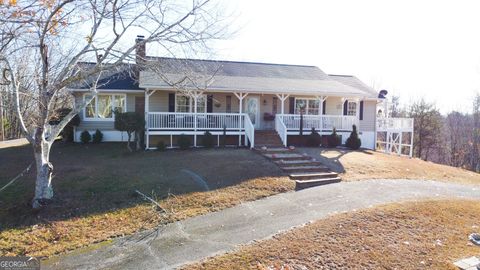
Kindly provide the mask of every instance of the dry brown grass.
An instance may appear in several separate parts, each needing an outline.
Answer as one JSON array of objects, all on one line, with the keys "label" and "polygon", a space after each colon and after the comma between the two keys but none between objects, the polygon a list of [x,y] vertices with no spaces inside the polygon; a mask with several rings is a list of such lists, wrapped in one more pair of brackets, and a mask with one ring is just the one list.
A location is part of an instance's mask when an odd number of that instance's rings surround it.
[{"label": "dry brown grass", "polygon": [[[114,237],[130,234],[162,224],[180,220],[233,206],[245,201],[250,201],[294,189],[294,183],[283,175],[277,166],[251,151],[242,149],[156,152],[125,154],[126,147],[122,144],[104,144],[88,146],[59,144],[52,151],[56,173],[53,181],[57,199],[47,208],[39,212],[32,211],[28,205],[32,195],[34,175],[30,174],[0,194],[0,255],[27,255],[45,257],[108,240]],[[28,164],[31,153],[28,146],[0,149],[0,171],[5,172],[0,178],[0,186]],[[168,212],[168,215],[161,215],[134,193],[135,188],[157,199]],[[202,186],[192,180],[188,175],[181,173],[181,169],[189,169],[204,177],[211,191],[202,191]],[[177,195],[168,195],[169,192]]]},{"label": "dry brown grass", "polygon": [[457,269],[450,263],[461,258],[480,254],[480,248],[468,242],[468,235],[474,231],[480,231],[480,201],[454,200],[435,201],[411,202],[392,204],[357,212],[336,215],[290,231],[267,240],[243,247],[235,252],[211,258],[203,262],[187,266],[185,269],[258,269],[259,263],[265,266],[280,265],[289,265],[291,269]]},{"label": "dry brown grass", "polygon": [[335,150],[329,149],[313,149],[305,148],[301,150],[314,156],[325,163],[334,170],[341,173],[341,176],[344,181],[350,181],[368,179],[392,178],[403,179],[425,179],[474,184],[480,184],[480,174],[459,168],[424,161],[420,159],[396,156],[368,150],[362,151]]}]

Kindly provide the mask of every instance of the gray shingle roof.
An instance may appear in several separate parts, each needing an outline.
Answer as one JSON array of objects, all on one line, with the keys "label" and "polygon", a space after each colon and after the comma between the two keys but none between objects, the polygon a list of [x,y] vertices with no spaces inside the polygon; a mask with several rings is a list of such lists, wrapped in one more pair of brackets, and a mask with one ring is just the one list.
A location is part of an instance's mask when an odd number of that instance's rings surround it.
[{"label": "gray shingle roof", "polygon": [[150,57],[149,62],[153,68],[140,73],[140,87],[152,89],[173,89],[172,84],[179,83],[176,88],[200,88],[215,91],[239,91],[257,93],[289,93],[294,94],[367,97],[376,97],[376,93],[369,88],[355,77],[346,79],[328,75],[319,68],[314,66],[292,65],[263,63],[207,60],[181,59]]},{"label": "gray shingle roof", "polygon": [[359,89],[365,92],[370,93],[375,96],[379,95],[378,94],[374,89],[364,83],[359,79],[356,77],[352,75],[342,75],[328,74],[329,77],[346,85],[354,87]]}]

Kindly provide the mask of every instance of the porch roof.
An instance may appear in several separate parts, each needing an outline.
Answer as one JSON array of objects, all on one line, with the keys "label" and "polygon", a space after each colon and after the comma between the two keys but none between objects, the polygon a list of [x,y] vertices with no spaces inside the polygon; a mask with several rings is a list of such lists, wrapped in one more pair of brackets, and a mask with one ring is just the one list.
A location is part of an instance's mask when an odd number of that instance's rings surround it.
[{"label": "porch roof", "polygon": [[201,89],[206,91],[229,92],[270,93],[274,94],[279,93],[306,95],[341,96],[350,97],[359,97],[372,98],[376,97],[376,93],[368,92],[358,88],[344,84],[338,81],[330,79],[296,79],[290,78],[268,77],[227,76],[217,75],[210,77],[202,76],[198,74],[193,75],[169,74],[164,74],[160,76],[153,72],[144,72],[140,73],[140,87],[148,89],[164,90],[181,89]]}]

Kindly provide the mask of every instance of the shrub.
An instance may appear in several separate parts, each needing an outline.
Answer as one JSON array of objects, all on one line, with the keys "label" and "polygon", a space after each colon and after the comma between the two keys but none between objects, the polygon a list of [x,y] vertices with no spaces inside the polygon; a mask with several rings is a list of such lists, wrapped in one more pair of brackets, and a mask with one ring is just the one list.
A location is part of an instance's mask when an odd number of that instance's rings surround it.
[{"label": "shrub", "polygon": [[356,124],[352,126],[352,131],[349,137],[346,141],[346,146],[354,150],[355,150],[359,149],[361,145],[361,141],[359,137],[358,136]]},{"label": "shrub", "polygon": [[166,150],[166,146],[164,142],[163,141],[159,141],[157,144],[157,150],[160,151],[164,151]]},{"label": "shrub", "polygon": [[307,138],[307,142],[306,140],[307,146],[312,147],[318,147],[321,143],[321,137],[317,131],[316,131],[314,127],[312,127],[311,133]]},{"label": "shrub", "polygon": [[103,138],[103,133],[99,130],[97,129],[92,138],[93,143],[98,143],[102,142]]},{"label": "shrub", "polygon": [[214,137],[209,131],[205,131],[204,135],[202,139],[202,145],[206,148],[212,148],[214,146],[214,142],[215,138]]},{"label": "shrub", "polygon": [[182,134],[181,134],[178,140],[178,144],[180,149],[184,150],[189,149],[191,145],[191,141],[190,140],[186,135]]},{"label": "shrub", "polygon": [[91,136],[89,132],[85,130],[81,133],[80,139],[83,144],[86,144],[90,142],[91,140]]},{"label": "shrub", "polygon": [[[131,141],[131,136],[133,132],[140,133],[144,130],[145,124],[145,120],[143,115],[133,112],[124,112],[126,113],[115,112],[114,128],[117,130],[127,132],[128,139],[127,143],[127,147],[131,152],[132,150],[130,145]],[[137,141],[136,145],[136,150],[140,150],[140,144],[138,140],[140,140],[140,136],[134,136]]]},{"label": "shrub", "polygon": [[329,135],[328,140],[328,146],[334,148],[340,145],[341,143],[341,138],[336,132],[336,128],[333,128],[333,130],[332,134]]}]

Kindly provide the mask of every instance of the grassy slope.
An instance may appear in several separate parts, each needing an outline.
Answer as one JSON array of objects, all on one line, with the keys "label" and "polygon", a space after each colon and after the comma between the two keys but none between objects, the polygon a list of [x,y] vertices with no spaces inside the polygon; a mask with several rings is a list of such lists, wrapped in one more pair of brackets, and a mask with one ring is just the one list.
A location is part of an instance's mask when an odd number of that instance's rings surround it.
[{"label": "grassy slope", "polygon": [[185,269],[257,269],[259,263],[265,267],[276,265],[288,265],[292,269],[456,269],[451,263],[461,258],[478,255],[479,248],[468,242],[468,234],[479,230],[480,222],[478,215],[480,211],[480,202],[465,200],[450,200],[446,201],[429,201],[392,204],[358,212],[336,215],[290,231],[267,240],[243,247],[239,251],[211,258],[206,261],[185,267]]},{"label": "grassy slope", "polygon": [[428,162],[415,158],[401,157],[368,150],[364,151],[353,151],[325,149],[320,149],[306,148],[300,150],[310,154],[328,165],[334,170],[341,173],[342,179],[348,181],[377,178],[395,178],[418,179],[426,179],[473,184],[480,184],[480,174],[458,168]]},{"label": "grassy slope", "polygon": [[[258,155],[248,150],[210,150],[126,153],[124,144],[76,145],[66,145],[59,143],[52,149],[52,157],[55,170],[54,180],[55,200],[48,208],[39,213],[31,211],[29,206],[33,193],[34,174],[30,173],[0,194],[0,255],[23,255],[48,256],[121,235],[128,234],[160,224],[230,207],[242,202],[257,199],[293,189],[293,183],[285,178],[277,167]],[[0,149],[0,187],[27,166],[32,158],[30,146],[20,146]],[[134,193],[135,188],[158,199],[161,205],[168,210],[168,215],[161,215]],[[188,169],[202,176],[211,190],[205,192],[204,185],[197,183],[187,174],[183,173],[181,169]]]}]

